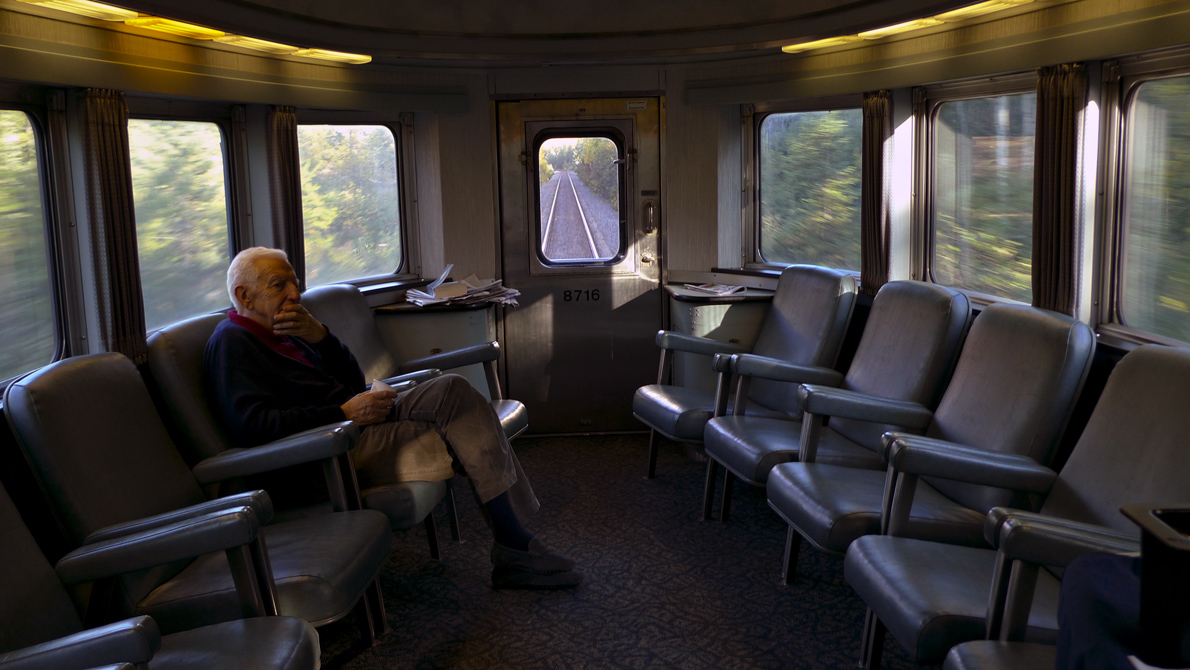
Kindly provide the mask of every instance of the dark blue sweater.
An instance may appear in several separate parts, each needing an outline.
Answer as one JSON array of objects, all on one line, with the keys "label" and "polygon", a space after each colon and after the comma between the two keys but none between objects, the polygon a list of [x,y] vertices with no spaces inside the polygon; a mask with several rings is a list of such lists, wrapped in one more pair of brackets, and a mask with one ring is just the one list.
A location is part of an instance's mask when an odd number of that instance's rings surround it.
[{"label": "dark blue sweater", "polygon": [[228,319],[219,325],[208,342],[204,358],[204,379],[208,396],[229,434],[239,447],[257,446],[307,429],[346,420],[340,406],[355,395],[365,390],[365,381],[356,359],[332,333],[314,346],[295,336],[290,340],[313,365],[309,365],[275,351],[257,335]]}]

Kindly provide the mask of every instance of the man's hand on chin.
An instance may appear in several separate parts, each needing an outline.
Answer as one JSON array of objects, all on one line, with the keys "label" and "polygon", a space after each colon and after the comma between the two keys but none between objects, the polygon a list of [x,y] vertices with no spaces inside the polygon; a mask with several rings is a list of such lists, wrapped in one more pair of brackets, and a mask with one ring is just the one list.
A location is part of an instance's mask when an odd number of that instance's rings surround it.
[{"label": "man's hand on chin", "polygon": [[292,304],[283,307],[275,316],[273,320],[273,332],[277,335],[282,335],[300,338],[311,344],[316,344],[325,338],[327,334],[326,328],[319,322],[301,304]]}]

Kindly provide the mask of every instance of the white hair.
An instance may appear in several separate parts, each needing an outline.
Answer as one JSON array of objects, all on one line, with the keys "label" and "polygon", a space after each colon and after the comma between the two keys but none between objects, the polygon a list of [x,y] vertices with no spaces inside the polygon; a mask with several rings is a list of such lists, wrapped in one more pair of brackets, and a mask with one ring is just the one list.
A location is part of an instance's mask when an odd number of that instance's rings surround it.
[{"label": "white hair", "polygon": [[265,259],[274,259],[288,262],[286,253],[279,249],[263,247],[251,247],[238,253],[232,261],[227,272],[227,289],[233,306],[239,311],[243,307],[235,296],[235,287],[240,285],[255,289],[259,284],[262,278],[262,268],[259,261]]}]

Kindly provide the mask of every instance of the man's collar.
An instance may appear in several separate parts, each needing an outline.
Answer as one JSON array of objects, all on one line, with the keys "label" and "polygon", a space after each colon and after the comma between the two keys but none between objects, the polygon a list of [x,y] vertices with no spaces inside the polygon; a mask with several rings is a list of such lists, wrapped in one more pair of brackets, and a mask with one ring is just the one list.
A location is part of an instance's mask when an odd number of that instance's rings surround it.
[{"label": "man's collar", "polygon": [[288,341],[288,336],[279,336],[258,322],[248,317],[242,316],[233,309],[228,312],[229,319],[235,324],[248,330],[270,345],[275,345]]}]

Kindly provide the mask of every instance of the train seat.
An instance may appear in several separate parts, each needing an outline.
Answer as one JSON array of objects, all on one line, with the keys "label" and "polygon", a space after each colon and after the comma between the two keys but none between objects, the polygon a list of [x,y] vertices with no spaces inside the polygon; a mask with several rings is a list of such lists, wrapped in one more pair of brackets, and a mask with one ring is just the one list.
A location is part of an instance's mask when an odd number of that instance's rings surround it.
[{"label": "train seat", "polygon": [[[752,377],[775,378],[800,384],[815,384],[818,388],[837,387],[835,394],[848,402],[798,422],[780,421],[750,415],[738,402],[731,416],[714,417],[706,426],[704,440],[709,459],[703,505],[703,518],[710,516],[718,466],[725,466],[725,475],[720,518],[727,521],[735,477],[755,486],[764,486],[771,469],[779,463],[799,460],[804,435],[818,462],[883,471],[884,465],[879,453],[881,435],[888,430],[924,430],[946,384],[971,318],[970,302],[963,293],[934,284],[914,281],[898,281],[885,284],[878,293],[848,372],[832,380],[811,378],[801,369],[779,367],[747,355],[736,356],[732,367],[743,385]],[[822,427],[820,415],[831,414],[829,427]],[[790,402],[800,410],[798,393],[791,393]],[[880,407],[881,411],[854,412],[854,408]]]},{"label": "train seat", "polygon": [[[345,453],[357,428],[348,422],[313,432],[290,443],[299,449],[248,449],[227,451],[191,471],[171,441],[136,366],[122,354],[108,353],[66,358],[16,380],[4,392],[4,407],[14,436],[51,503],[68,539],[78,546],[122,532],[109,527],[156,515],[181,514],[195,505],[216,503],[207,500],[200,486],[250,473],[258,466],[274,468],[288,459],[320,451],[332,465]],[[362,612],[364,637],[371,640],[384,625],[383,606],[376,579],[387,559],[393,541],[387,518],[378,512],[357,509],[264,526],[261,533],[275,579],[278,612],[300,618],[316,626],[335,621],[357,609]],[[239,618],[241,610],[227,556],[216,552],[121,576],[112,586],[111,611],[122,616],[149,614],[166,633]]]},{"label": "train seat", "polygon": [[516,400],[504,398],[496,372],[496,362],[500,355],[499,345],[495,341],[399,363],[384,343],[372,312],[365,299],[357,288],[351,285],[331,284],[308,289],[302,296],[302,304],[352,350],[364,372],[366,379],[415,379],[429,371],[448,370],[474,364],[483,365],[493,406],[508,438],[512,439],[528,428],[528,414],[524,404]]},{"label": "train seat", "polygon": [[[949,384],[922,437],[897,432],[883,435],[884,453],[894,444],[902,458],[912,457],[907,451],[960,449],[976,460],[985,452],[1018,456],[1048,466],[1092,362],[1096,341],[1089,326],[1063,314],[1020,305],[993,304],[974,319]],[[1032,508],[1034,501],[1008,490],[931,477],[929,473],[901,475],[895,467],[887,479],[884,472],[814,462],[803,452],[801,461],[775,465],[767,480],[768,503],[789,525],[784,571],[787,584],[793,578],[802,537],[819,549],[842,554],[856,537],[881,532],[882,509],[891,534],[982,547],[984,516],[994,506]],[[818,393],[812,389],[802,397],[807,413],[813,416]]]},{"label": "train seat", "polygon": [[154,549],[165,543],[184,553],[217,550],[239,540],[214,542],[215,534],[202,532],[221,522],[230,525],[246,526],[247,536],[255,538],[258,525],[254,515],[237,506],[184,524],[105,542],[92,543],[62,559],[57,572],[43,556],[7,493],[0,487],[0,637],[0,669],[81,668],[127,663],[143,669],[150,661],[153,669],[192,668],[195,657],[204,659],[209,667],[249,670],[313,670],[319,666],[319,636],[307,622],[292,617],[260,616],[215,624],[164,636],[151,617],[141,616],[86,629],[65,588],[84,572],[105,573],[108,567],[120,572],[152,567]]},{"label": "train seat", "polygon": [[[148,367],[161,397],[163,413],[185,460],[193,467],[232,449],[233,443],[224,430],[207,400],[203,384],[203,358],[206,344],[218,324],[228,317],[221,313],[197,317],[173,324],[154,332],[148,339],[149,352]],[[447,484],[440,482],[404,482],[369,488],[360,492],[363,506],[385,513],[393,529],[406,530],[420,523],[425,527],[432,557],[437,560],[440,556],[433,510],[445,497],[449,500]],[[262,445],[256,449],[267,449],[270,445]]]},{"label": "train seat", "polygon": [[[831,368],[835,363],[854,305],[856,286],[855,278],[848,272],[812,266],[792,266],[782,272],[772,302],[752,351],[754,355],[800,366]],[[716,392],[665,384],[674,351],[703,355],[747,353],[748,349],[739,345],[662,330],[657,337],[657,345],[662,349],[658,383],[638,388],[633,399],[633,416],[650,427],[648,478],[655,475],[658,433],[677,442],[701,443],[706,422],[724,409],[731,372],[720,368],[720,389]],[[747,392],[756,415],[789,420],[797,415],[798,408],[792,398],[791,388],[778,381],[758,380]]]},{"label": "train seat", "polygon": [[[1038,512],[1028,518],[1061,526],[1098,526],[1100,531],[1139,540],[1138,530],[1116,510],[1132,501],[1173,501],[1185,499],[1185,483],[1190,476],[1190,453],[1184,438],[1190,431],[1190,350],[1147,344],[1127,354],[1114,369],[1084,431],[1059,474],[1039,464],[968,458],[964,453],[937,452],[932,457],[934,464],[945,468],[947,479],[1005,487],[1046,497]],[[958,643],[983,637],[994,576],[1001,567],[994,549],[946,545],[913,538],[873,535],[858,538],[848,549],[844,561],[845,578],[876,615],[865,639],[871,642],[866,656],[877,666],[885,626],[919,664],[941,664],[948,650]],[[1024,640],[1051,643],[1055,637],[1058,576],[1048,567],[1035,572],[1036,587],[1025,626],[1018,623]],[[986,527],[1000,528],[1005,508],[995,508]]]}]

